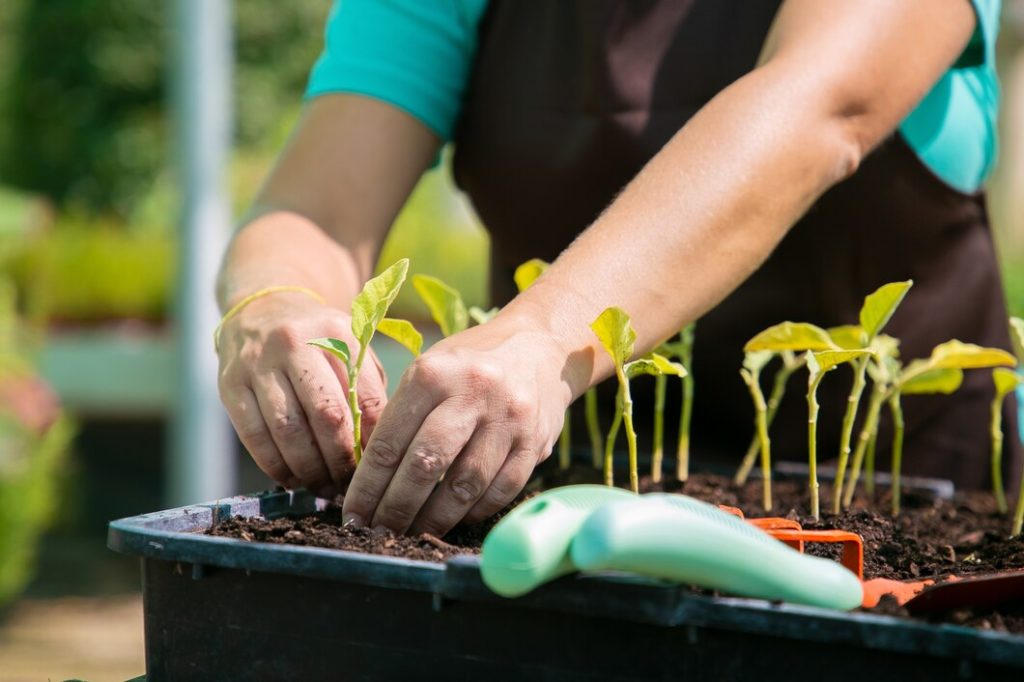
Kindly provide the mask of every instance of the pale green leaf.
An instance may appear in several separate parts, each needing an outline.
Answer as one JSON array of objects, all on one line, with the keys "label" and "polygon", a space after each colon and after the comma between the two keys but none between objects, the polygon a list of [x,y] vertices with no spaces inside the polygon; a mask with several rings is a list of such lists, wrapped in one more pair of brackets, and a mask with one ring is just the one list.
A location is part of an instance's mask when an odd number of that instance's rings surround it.
[{"label": "pale green leaf", "polygon": [[[827,372],[842,364],[847,363],[870,354],[868,350],[861,349],[859,350],[833,350],[817,352],[810,354],[818,368],[818,372]],[[808,368],[811,369],[810,360],[808,357]]]},{"label": "pale green leaf", "polygon": [[899,357],[899,339],[893,337],[885,334],[878,334],[870,341],[869,350],[877,357],[890,357],[895,358]]},{"label": "pale green leaf", "polygon": [[880,332],[888,322],[902,301],[913,284],[912,279],[904,282],[896,282],[883,285],[874,292],[866,297],[859,315],[860,325],[870,339]]},{"label": "pale green leaf", "polygon": [[963,370],[956,368],[940,368],[929,370],[919,374],[901,385],[900,389],[901,393],[910,395],[917,394],[950,394],[959,389],[963,379]]},{"label": "pale green leaf", "polygon": [[540,259],[535,258],[528,261],[517,267],[513,277],[517,287],[520,292],[524,291],[531,286],[540,275],[549,267],[548,263]]},{"label": "pale green leaf", "polygon": [[479,325],[485,324],[495,317],[499,313],[499,308],[493,307],[486,311],[477,306],[471,306],[468,311],[469,317],[471,318]]},{"label": "pale green leaf", "polygon": [[642,374],[653,375],[668,375],[682,377],[686,376],[686,370],[681,364],[671,361],[662,355],[657,353],[651,353],[634,361],[627,363],[624,368],[627,377],[632,378]]},{"label": "pale green leaf", "polygon": [[411,352],[414,357],[419,357],[423,343],[423,337],[408,320],[393,318],[384,318],[377,327],[377,331],[394,340]]},{"label": "pale green leaf", "polygon": [[1020,385],[1024,382],[1024,378],[1012,370],[1004,367],[1000,367],[993,370],[993,378],[996,389],[997,396],[1001,398],[1015,390]]},{"label": "pale green leaf", "polygon": [[412,279],[413,286],[428,308],[433,319],[438,325],[443,335],[447,337],[465,330],[468,326],[469,320],[468,312],[461,296],[458,291],[437,278],[426,275],[415,275]]},{"label": "pale green leaf", "polygon": [[636,335],[631,325],[629,315],[617,307],[611,307],[604,310],[590,325],[602,345],[612,358],[617,367],[623,367],[633,354]]},{"label": "pale green leaf", "polygon": [[1019,362],[1024,364],[1024,320],[1017,317],[1011,317],[1009,320],[1011,335],[1013,342],[1014,352]]},{"label": "pale green leaf", "polygon": [[974,344],[964,343],[954,339],[939,345],[934,348],[928,361],[931,368],[950,368],[969,369],[999,366],[1016,366],[1016,360],[1011,354],[1001,349],[982,347]]},{"label": "pale green leaf", "polygon": [[835,345],[842,349],[851,350],[864,348],[867,344],[867,337],[863,329],[858,325],[841,325],[843,326],[834,327],[827,329],[828,333]]},{"label": "pale green leaf", "polygon": [[339,359],[345,364],[346,368],[350,368],[351,358],[351,354],[348,346],[344,341],[334,338],[325,337],[308,340],[306,344],[318,347],[330,353]]},{"label": "pale green leaf", "polygon": [[787,321],[768,328],[753,337],[743,348],[747,352],[764,350],[778,352],[787,350],[800,351],[810,350],[815,351],[833,350],[837,347],[832,341],[827,331],[814,325],[806,323],[796,323]]},{"label": "pale green leaf", "polygon": [[809,374],[809,380],[813,382],[814,378],[822,372],[821,368],[817,361],[813,352],[808,351],[804,355],[805,361]]},{"label": "pale green leaf", "polygon": [[752,375],[756,375],[771,361],[775,354],[772,350],[763,350],[759,351],[749,351],[744,354],[743,367],[752,373]]},{"label": "pale green leaf", "polygon": [[352,331],[357,340],[364,346],[368,345],[379,323],[385,318],[388,309],[396,297],[407,275],[410,260],[404,257],[386,269],[379,275],[369,280],[352,302]]}]

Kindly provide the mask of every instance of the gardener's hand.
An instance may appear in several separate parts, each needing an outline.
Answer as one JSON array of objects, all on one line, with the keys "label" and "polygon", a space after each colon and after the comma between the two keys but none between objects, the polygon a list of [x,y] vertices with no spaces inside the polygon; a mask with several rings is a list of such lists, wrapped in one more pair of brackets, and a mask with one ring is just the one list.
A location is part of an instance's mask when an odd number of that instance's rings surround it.
[{"label": "gardener's hand", "polygon": [[522,490],[535,466],[549,455],[561,429],[564,413],[574,393],[564,375],[568,356],[550,336],[507,317],[499,317],[486,325],[475,327],[443,341],[418,358],[405,373],[369,442],[345,498],[344,511],[346,521],[417,533],[426,532],[441,536],[460,521],[477,522],[504,508]]},{"label": "gardener's hand", "polygon": [[[240,439],[259,466],[268,476],[286,487],[304,487],[321,496],[330,497],[343,490],[354,468],[351,414],[347,402],[347,382],[345,369],[326,353],[305,343],[312,338],[330,336],[344,340],[355,350],[359,346],[351,335],[349,315],[337,309],[323,305],[300,293],[277,293],[252,302],[224,325],[220,338],[219,392]],[[365,445],[386,402],[385,375],[372,350],[359,379],[358,391],[362,413],[362,432]]]}]

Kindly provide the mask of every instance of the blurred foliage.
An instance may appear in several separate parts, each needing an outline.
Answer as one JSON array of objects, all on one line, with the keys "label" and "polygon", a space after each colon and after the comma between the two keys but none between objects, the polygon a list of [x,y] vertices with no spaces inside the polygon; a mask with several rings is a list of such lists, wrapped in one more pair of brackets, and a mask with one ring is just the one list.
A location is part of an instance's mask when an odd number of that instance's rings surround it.
[{"label": "blurred foliage", "polygon": [[[0,178],[3,182],[47,196],[63,209],[128,218],[170,160],[167,76],[172,67],[170,31],[173,4],[148,0],[5,0],[0,5],[0,67],[3,114],[0,119]],[[302,94],[310,67],[321,49],[323,26],[330,0],[283,3],[276,0],[247,0],[234,3],[236,42],[236,135],[242,147],[260,145]]]},{"label": "blurred foliage", "polygon": [[1011,255],[1003,257],[1002,272],[1010,315],[1024,318],[1024,255]]}]

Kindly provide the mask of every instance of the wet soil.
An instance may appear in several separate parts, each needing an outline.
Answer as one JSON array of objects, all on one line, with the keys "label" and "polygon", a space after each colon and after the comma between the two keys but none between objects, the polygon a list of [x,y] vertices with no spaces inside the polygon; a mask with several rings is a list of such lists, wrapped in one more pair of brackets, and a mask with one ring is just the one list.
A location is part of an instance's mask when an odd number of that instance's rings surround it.
[{"label": "wet soil", "polygon": [[[809,502],[806,481],[793,479],[773,481],[773,504],[770,512],[763,509],[761,480],[750,480],[744,487],[735,486],[728,477],[700,473],[683,484],[672,479],[655,485],[648,476],[640,481],[641,492],[681,492],[711,503],[739,507],[747,517],[780,516],[798,520],[808,529],[842,529],[860,534],[864,541],[865,579],[880,577],[901,580],[931,578],[941,581],[948,576],[1024,568],[1024,538],[1008,538],[1010,518],[996,512],[993,496],[987,492],[958,493],[953,500],[935,499],[930,495],[904,491],[901,514],[894,519],[889,513],[891,500],[887,490],[879,490],[875,500],[859,495],[849,509],[837,515],[831,514],[831,488],[823,482],[820,493],[822,517],[818,522],[808,516]],[[475,526],[459,526],[441,539],[430,535],[411,536],[341,525],[340,498],[323,511],[302,518],[258,519],[231,518],[210,530],[210,534],[252,541],[312,546],[439,562],[458,554],[477,554],[486,534],[503,513]],[[1004,606],[997,611],[956,611],[938,616],[938,621],[1006,632],[1024,633],[1024,603]],[[546,471],[544,477],[531,483],[522,499],[546,488],[573,483],[599,483],[601,478],[593,469],[582,467],[566,472]],[[808,553],[838,558],[838,545],[807,545]],[[904,608],[885,600],[873,612],[909,617]]]}]

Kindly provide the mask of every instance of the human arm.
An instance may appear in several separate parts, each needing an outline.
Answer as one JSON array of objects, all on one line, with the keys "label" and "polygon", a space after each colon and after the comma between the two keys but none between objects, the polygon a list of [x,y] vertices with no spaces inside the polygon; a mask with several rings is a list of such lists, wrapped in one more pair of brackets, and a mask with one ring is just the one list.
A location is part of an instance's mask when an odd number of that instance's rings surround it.
[{"label": "human arm", "polygon": [[[975,17],[967,0],[840,3],[788,0],[780,11],[759,67],[721,92],[660,151],[611,206],[554,264],[540,280],[489,324],[453,338],[424,355],[406,376],[380,422],[346,499],[346,511],[371,524],[441,532],[464,515],[474,521],[494,511],[524,484],[529,467],[520,464],[503,476],[509,461],[539,460],[548,452],[567,402],[612,371],[588,325],[605,307],[616,305],[630,312],[638,333],[637,351],[642,353],[715,305],[761,264],[790,227],[824,191],[856,170],[861,158],[890,133],[961,52],[972,32]],[[503,423],[515,445],[508,452],[482,452],[473,439]]]},{"label": "human arm", "polygon": [[[303,286],[324,296],[326,305],[300,293],[276,293],[251,302],[224,324],[219,343],[221,397],[240,438],[262,470],[275,480],[290,487],[304,486],[326,495],[342,491],[354,465],[344,369],[322,352],[305,344],[311,337],[334,336],[355,344],[349,328],[348,305],[372,271],[388,229],[412,188],[437,153],[439,139],[414,117],[377,100],[350,94],[331,94],[312,100],[224,257],[217,285],[218,302],[225,311],[248,295],[274,285]],[[359,390],[365,435],[371,432],[386,401],[383,373],[376,362],[368,364],[360,376]]]}]

